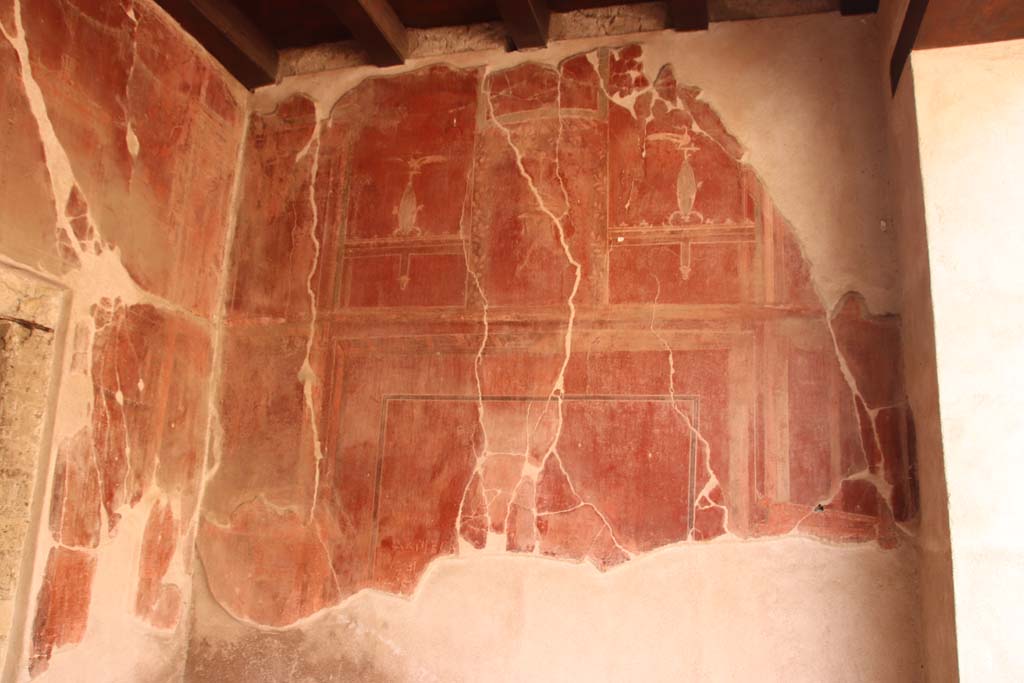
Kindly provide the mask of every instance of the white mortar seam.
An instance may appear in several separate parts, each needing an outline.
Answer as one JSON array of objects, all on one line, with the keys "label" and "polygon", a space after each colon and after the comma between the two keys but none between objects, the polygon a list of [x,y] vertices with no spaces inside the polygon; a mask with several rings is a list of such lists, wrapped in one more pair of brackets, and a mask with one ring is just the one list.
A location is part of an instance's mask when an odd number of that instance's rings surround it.
[{"label": "white mortar seam", "polygon": [[313,284],[320,260],[321,244],[317,234],[319,223],[319,216],[316,198],[316,185],[319,166],[321,138],[323,127],[323,119],[318,115],[310,139],[302,150],[296,155],[296,162],[300,161],[308,154],[313,154],[310,173],[309,201],[311,209],[310,237],[314,250],[312,261],[306,280],[306,287],[310,302],[310,324],[303,363],[298,374],[298,379],[302,383],[305,403],[309,416],[314,452],[314,483],[308,523],[312,524],[317,502],[320,482],[320,464],[324,456],[320,439],[318,419],[313,392],[317,377],[310,360],[316,336],[317,299]]}]

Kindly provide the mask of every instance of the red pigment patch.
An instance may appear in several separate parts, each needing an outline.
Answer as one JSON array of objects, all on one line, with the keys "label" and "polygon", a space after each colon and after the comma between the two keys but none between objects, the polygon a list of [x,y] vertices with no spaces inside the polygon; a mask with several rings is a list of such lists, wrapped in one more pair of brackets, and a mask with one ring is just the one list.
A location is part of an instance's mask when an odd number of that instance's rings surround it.
[{"label": "red pigment patch", "polygon": [[31,658],[29,668],[31,675],[35,676],[45,671],[54,649],[81,642],[85,635],[91,596],[91,586],[96,564],[95,558],[91,553],[55,546],[50,551],[47,561],[43,583],[38,596],[38,605],[33,625]]}]

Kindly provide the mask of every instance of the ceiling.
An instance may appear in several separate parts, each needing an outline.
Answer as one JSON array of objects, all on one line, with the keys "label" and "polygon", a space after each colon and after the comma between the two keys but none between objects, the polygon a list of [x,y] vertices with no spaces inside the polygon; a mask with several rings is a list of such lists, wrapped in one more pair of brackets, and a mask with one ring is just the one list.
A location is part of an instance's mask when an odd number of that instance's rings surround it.
[{"label": "ceiling", "polygon": [[551,13],[575,12],[628,4],[664,5],[667,28],[682,30],[705,30],[709,22],[839,10],[848,15],[877,11],[878,0],[669,0],[660,3],[631,0],[160,0],[156,1],[247,87],[253,88],[276,81],[279,51],[354,40],[376,64],[383,66],[402,63],[412,50],[407,30],[501,22],[511,49],[544,46],[547,42]]}]

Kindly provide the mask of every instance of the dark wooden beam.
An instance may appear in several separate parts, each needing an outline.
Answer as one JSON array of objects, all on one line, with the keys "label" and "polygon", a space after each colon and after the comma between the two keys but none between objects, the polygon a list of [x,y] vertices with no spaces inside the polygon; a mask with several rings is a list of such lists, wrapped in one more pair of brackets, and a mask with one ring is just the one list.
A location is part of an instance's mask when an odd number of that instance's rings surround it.
[{"label": "dark wooden beam", "polygon": [[901,28],[890,59],[889,74],[892,94],[895,94],[906,63],[914,46],[930,0],[910,0]]},{"label": "dark wooden beam", "polygon": [[896,92],[904,68],[913,50],[979,44],[1024,38],[1024,0],[911,0],[890,59],[890,78],[892,93]]},{"label": "dark wooden beam", "polygon": [[930,0],[914,49],[924,49],[979,44],[1024,38],[1024,2],[1020,0]]},{"label": "dark wooden beam", "polygon": [[278,53],[272,44],[248,18],[229,0],[156,0],[158,4],[170,15],[237,79],[246,87],[250,89],[274,82],[277,78],[278,62]]},{"label": "dark wooden beam", "polygon": [[840,11],[842,15],[854,15],[876,13],[879,8],[879,0],[840,0]]},{"label": "dark wooden beam", "polygon": [[387,0],[323,0],[334,12],[361,45],[369,54],[372,61],[379,66],[390,66],[403,63],[410,50],[409,40],[405,27]]},{"label": "dark wooden beam", "polygon": [[668,19],[669,27],[681,31],[687,31],[706,30],[709,25],[709,14],[707,0],[668,0]]},{"label": "dark wooden beam", "polygon": [[517,49],[536,47],[542,47],[547,44],[550,13],[545,0],[498,0],[497,4],[508,34]]}]

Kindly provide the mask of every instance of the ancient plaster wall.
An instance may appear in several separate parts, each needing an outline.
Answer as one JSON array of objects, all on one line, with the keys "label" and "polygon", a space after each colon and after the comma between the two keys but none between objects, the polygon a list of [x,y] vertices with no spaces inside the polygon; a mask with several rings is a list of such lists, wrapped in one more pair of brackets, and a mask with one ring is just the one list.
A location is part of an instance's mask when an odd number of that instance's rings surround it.
[{"label": "ancient plaster wall", "polygon": [[0,258],[40,274],[68,291],[68,344],[58,362],[60,372],[51,451],[46,454],[37,536],[28,560],[26,618],[8,656],[6,675],[12,680],[166,680],[181,673],[193,560],[192,547],[207,437],[218,296],[228,230],[233,177],[245,121],[243,92],[151,3],[92,0],[0,0]]},{"label": "ancient plaster wall", "polygon": [[888,314],[898,303],[892,234],[886,231],[885,127],[873,24],[826,16],[739,24],[700,35],[566,43],[528,54],[466,54],[381,72],[355,69],[291,79],[259,94],[247,137],[229,284],[215,446],[201,516],[188,680],[370,680],[675,679],[684,671],[721,678],[775,675],[801,680],[844,677],[900,681],[920,678],[914,536],[918,518],[914,421],[905,398],[899,318]]},{"label": "ancient plaster wall", "polygon": [[1019,412],[1019,388],[1024,382],[1019,358],[1024,306],[1021,298],[1019,256],[1024,250],[1017,210],[1024,126],[1024,41],[1012,41],[987,45],[915,52],[912,58],[933,306],[939,396],[948,498],[960,674],[966,680],[1014,680],[1024,674],[1024,657],[1014,636],[1024,608],[1020,593],[1008,587],[1021,584],[1024,551],[1019,530],[1021,516],[999,504],[1012,496],[1012,483],[1022,475],[1020,448],[1024,438]]}]

